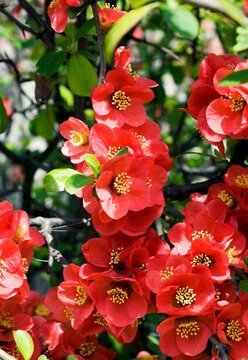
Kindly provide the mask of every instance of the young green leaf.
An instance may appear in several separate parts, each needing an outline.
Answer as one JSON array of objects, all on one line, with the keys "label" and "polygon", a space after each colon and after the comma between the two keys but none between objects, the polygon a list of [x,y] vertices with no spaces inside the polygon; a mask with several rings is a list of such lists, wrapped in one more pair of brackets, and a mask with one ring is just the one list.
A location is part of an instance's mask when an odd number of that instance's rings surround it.
[{"label": "young green leaf", "polygon": [[95,156],[91,154],[85,154],[84,157],[84,159],[87,164],[95,176],[98,177],[100,173],[101,167],[101,165]]},{"label": "young green leaf", "polygon": [[198,35],[199,31],[199,23],[196,17],[188,10],[182,6],[178,6],[174,8],[169,8],[166,4],[162,4],[160,7],[164,19],[166,23],[173,30],[183,37],[190,38],[188,39],[193,39]]},{"label": "young green leaf", "polygon": [[65,188],[65,183],[67,179],[71,176],[75,174],[81,174],[78,172],[70,168],[58,168],[60,169],[55,169],[49,172],[45,177],[43,181],[44,186],[46,190],[50,192],[54,192],[63,191]]},{"label": "young green leaf", "polygon": [[239,288],[245,292],[248,293],[248,280],[242,280],[241,282],[240,280]]},{"label": "young green leaf", "polygon": [[45,54],[45,55],[41,57],[36,66],[36,71],[38,75],[42,75],[46,77],[49,77],[56,72],[66,59],[66,52],[64,51],[52,51],[54,52],[49,52]]},{"label": "young green leaf", "polygon": [[4,106],[1,97],[0,100],[0,133],[4,132],[6,129],[8,125],[8,118],[5,107]]},{"label": "young green leaf", "polygon": [[219,82],[218,86],[224,87],[227,86],[237,86],[244,83],[248,83],[248,69],[244,69],[236,72],[233,72],[222,78],[223,79]]},{"label": "young green leaf", "polygon": [[73,93],[80,96],[90,96],[91,91],[94,86],[97,85],[97,74],[94,68],[87,58],[80,54],[73,54],[70,58],[67,64],[67,78],[68,84]]},{"label": "young green leaf", "polygon": [[77,360],[77,358],[76,357],[72,355],[68,355],[66,359],[67,360]]},{"label": "young green leaf", "polygon": [[106,59],[109,64],[111,63],[114,52],[117,46],[120,41],[124,36],[130,30],[149,13],[155,8],[159,6],[159,2],[154,2],[130,12],[119,19],[107,33],[105,37],[105,55]]},{"label": "young green leaf", "polygon": [[84,187],[95,182],[96,180],[97,179],[81,174],[78,173],[71,176],[66,180],[65,185],[65,190],[70,194],[74,194],[80,190]]},{"label": "young green leaf", "polygon": [[18,331],[13,331],[13,333],[14,339],[19,350],[25,360],[29,360],[31,357],[33,353],[34,349],[34,344],[32,338],[28,332],[21,330],[16,330]]},{"label": "young green leaf", "polygon": [[49,360],[45,355],[40,355],[42,356],[38,356],[40,357],[36,360]]},{"label": "young green leaf", "polygon": [[120,155],[126,155],[128,152],[128,147],[125,147],[121,149],[113,156],[113,158]]}]

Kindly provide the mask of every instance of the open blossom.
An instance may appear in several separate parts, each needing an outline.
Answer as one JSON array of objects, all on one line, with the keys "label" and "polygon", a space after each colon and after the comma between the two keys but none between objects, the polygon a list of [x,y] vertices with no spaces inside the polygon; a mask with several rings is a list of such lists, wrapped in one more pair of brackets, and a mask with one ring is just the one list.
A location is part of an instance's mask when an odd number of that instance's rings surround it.
[{"label": "open blossom", "polygon": [[151,101],[155,96],[148,86],[145,87],[137,84],[132,75],[122,70],[112,70],[107,73],[103,82],[105,83],[93,89],[91,96],[93,108],[95,113],[96,121],[101,123],[104,122],[111,127],[120,127],[124,124],[128,124],[135,127],[144,124],[146,117],[146,111],[143,105]]}]

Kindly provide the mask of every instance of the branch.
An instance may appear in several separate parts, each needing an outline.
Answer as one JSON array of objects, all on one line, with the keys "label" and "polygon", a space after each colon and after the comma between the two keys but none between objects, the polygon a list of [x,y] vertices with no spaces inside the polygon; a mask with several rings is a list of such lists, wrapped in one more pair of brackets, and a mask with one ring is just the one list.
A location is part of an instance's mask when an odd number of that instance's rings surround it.
[{"label": "branch", "polygon": [[24,36],[25,36],[25,31],[26,31],[36,36],[37,36],[37,32],[30,27],[29,27],[24,24],[23,24],[13,16],[5,10],[5,5],[0,5],[0,12],[2,13],[9,18],[11,22],[15,24],[21,29]]},{"label": "branch", "polygon": [[229,345],[221,343],[215,336],[213,336],[209,338],[210,342],[213,344],[217,351],[217,353],[215,359],[216,360],[218,360],[218,357],[220,357],[224,360],[229,360],[229,358],[227,354],[227,351],[231,349],[231,347]]},{"label": "branch", "polygon": [[100,68],[98,80],[98,86],[102,84],[103,83],[106,71],[106,62],[104,54],[104,46],[103,37],[101,29],[100,24],[98,13],[97,3],[96,0],[91,0],[90,3],[93,11],[94,19],[96,29],[98,48],[99,46],[100,60]]},{"label": "branch", "polygon": [[183,200],[189,197],[192,193],[197,192],[201,193],[202,194],[206,194],[210,186],[216,183],[223,182],[223,175],[220,175],[216,177],[202,182],[190,184],[181,185],[171,184],[165,187],[163,191],[163,194],[165,199],[176,200]]},{"label": "branch", "polygon": [[163,46],[157,45],[159,44],[152,43],[144,39],[139,39],[132,36],[130,38],[135,41],[137,42],[141,42],[146,44],[150,46],[152,46],[167,54],[173,58],[178,61],[180,60],[180,57],[174,53],[174,52],[167,48]]},{"label": "branch", "polygon": [[2,349],[0,349],[0,359],[3,360],[17,360],[16,358],[10,355]]},{"label": "branch", "polygon": [[44,237],[46,241],[48,248],[49,252],[48,267],[48,272],[50,274],[54,259],[63,267],[68,266],[68,261],[64,258],[60,251],[56,249],[54,239],[52,234],[53,230],[58,229],[62,227],[69,226],[79,226],[85,228],[91,227],[91,221],[88,219],[81,219],[77,221],[73,220],[66,220],[59,218],[51,218],[37,217],[33,219],[30,219],[30,225],[40,227],[40,232]]}]

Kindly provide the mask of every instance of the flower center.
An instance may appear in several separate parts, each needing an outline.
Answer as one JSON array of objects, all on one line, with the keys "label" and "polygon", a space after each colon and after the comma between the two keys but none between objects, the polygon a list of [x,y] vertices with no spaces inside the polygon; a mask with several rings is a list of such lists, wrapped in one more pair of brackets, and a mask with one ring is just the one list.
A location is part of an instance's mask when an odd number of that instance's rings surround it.
[{"label": "flower center", "polygon": [[234,71],[235,67],[236,66],[232,63],[230,64],[228,64],[227,67],[229,70]]},{"label": "flower center", "polygon": [[189,338],[189,336],[197,336],[200,329],[197,323],[198,322],[194,320],[190,320],[190,321],[180,323],[177,327],[176,330],[176,335],[180,335],[182,339],[183,338]]},{"label": "flower center", "polygon": [[140,76],[136,73],[137,72],[133,70],[131,64],[128,65],[128,66],[123,69],[128,72],[134,79],[135,80],[137,80]]},{"label": "flower center", "polygon": [[238,342],[242,340],[242,336],[244,333],[244,331],[245,327],[241,327],[239,321],[239,320],[232,320],[228,322],[225,330],[226,336],[232,340]]},{"label": "flower center", "polygon": [[143,320],[145,320],[145,316],[142,316],[144,317],[135,320],[131,325],[131,327],[137,327],[142,324]]},{"label": "flower center", "polygon": [[59,1],[60,0],[52,0],[49,6],[51,8],[56,7],[58,5]]},{"label": "flower center", "polygon": [[138,267],[141,271],[146,272],[147,272],[147,264],[143,263],[139,265],[138,266]]},{"label": "flower center", "polygon": [[64,311],[65,315],[67,319],[71,320],[73,316],[73,311],[68,308],[68,306],[65,306]]},{"label": "flower center", "polygon": [[160,270],[160,274],[161,280],[164,280],[169,278],[174,274],[174,270],[175,270],[173,266],[169,267],[167,267],[163,270]]},{"label": "flower center", "polygon": [[49,315],[50,313],[49,309],[43,304],[39,304],[39,305],[35,307],[33,315],[38,315],[43,316],[45,317]]},{"label": "flower center", "polygon": [[108,325],[104,317],[98,312],[97,311],[94,315],[93,313],[93,317],[96,319],[94,319],[94,323],[102,326],[106,326],[107,327]]},{"label": "flower center", "polygon": [[70,133],[70,140],[69,140],[72,145],[77,147],[80,146],[88,145],[89,141],[89,137],[87,132],[82,131],[80,132],[73,130],[71,130]]},{"label": "flower center", "polygon": [[115,108],[117,110],[126,110],[127,107],[130,106],[130,101],[131,101],[129,97],[127,96],[126,96],[125,92],[118,90],[120,91],[117,91],[113,94],[111,99],[111,103]]},{"label": "flower center", "polygon": [[128,295],[127,291],[126,291],[119,287],[117,287],[112,289],[111,289],[107,291],[107,294],[110,295],[110,299],[112,302],[120,305],[124,303],[127,298],[128,300]]},{"label": "flower center", "polygon": [[88,297],[87,293],[86,292],[82,286],[80,285],[78,285],[77,288],[77,292],[74,300],[77,305],[83,305],[86,301]]},{"label": "flower center", "polygon": [[190,305],[194,303],[196,299],[196,295],[193,291],[193,289],[186,286],[187,287],[179,288],[176,292],[175,297],[176,303],[184,307],[188,305]]},{"label": "flower center", "polygon": [[26,273],[28,272],[29,267],[28,266],[28,262],[26,258],[22,258],[23,271],[24,275],[24,279],[27,279]]},{"label": "flower center", "polygon": [[199,231],[196,231],[192,233],[192,240],[201,239],[203,239],[205,237],[210,237],[214,238],[213,237],[208,231],[204,231],[203,230]]},{"label": "flower center", "polygon": [[21,355],[20,351],[16,348],[8,351],[7,352],[8,354],[12,356],[16,359],[18,360],[21,359],[22,356]]},{"label": "flower center", "polygon": [[246,104],[246,103],[243,97],[240,94],[238,97],[234,98],[232,98],[232,94],[230,94],[229,93],[228,98],[233,101],[232,102],[229,106],[230,107],[232,112],[235,111],[242,111],[244,108]]},{"label": "flower center", "polygon": [[145,144],[147,140],[145,137],[145,136],[139,134],[135,132],[133,133],[132,133],[138,141],[141,147],[142,151],[144,150],[146,146]]},{"label": "flower center", "polygon": [[248,188],[248,175],[242,174],[243,175],[238,175],[234,181],[237,186],[243,188]]},{"label": "flower center", "polygon": [[229,208],[233,208],[234,206],[234,198],[224,190],[223,190],[217,195],[217,199],[218,198],[224,202]]},{"label": "flower center", "polygon": [[90,357],[95,351],[96,349],[96,345],[95,347],[94,342],[88,342],[81,344],[79,348],[78,348],[80,355],[84,358]]},{"label": "flower center", "polygon": [[216,302],[220,300],[221,291],[220,293],[219,289],[216,288],[215,291],[215,300]]},{"label": "flower center", "polygon": [[125,196],[129,191],[130,193],[130,185],[134,182],[131,180],[131,176],[130,176],[125,172],[121,172],[123,173],[118,174],[111,183],[110,187],[112,191],[116,193],[118,195],[124,194]]},{"label": "flower center", "polygon": [[107,154],[107,160],[109,160],[113,158],[122,148],[121,146],[117,147],[115,146],[111,147],[113,146],[109,146]]},{"label": "flower center", "polygon": [[17,243],[21,242],[20,241],[25,239],[29,239],[29,233],[28,231],[23,225],[19,224],[14,235],[13,240]]},{"label": "flower center", "polygon": [[0,326],[1,328],[6,330],[11,329],[14,327],[14,319],[9,312],[2,312],[0,316]]},{"label": "flower center", "polygon": [[6,273],[7,267],[4,262],[3,259],[0,259],[0,278],[1,280],[4,276],[5,271]]},{"label": "flower center", "polygon": [[147,180],[145,184],[149,189],[152,187],[152,179],[148,177],[147,176]]},{"label": "flower center", "polygon": [[212,265],[212,261],[206,254],[202,253],[200,254],[195,256],[191,262],[191,263],[193,267],[199,264],[200,264],[204,265],[208,267],[211,265]]},{"label": "flower center", "polygon": [[123,249],[123,247],[119,247],[118,246],[117,251],[113,249],[111,250],[110,257],[109,265],[113,268],[116,264],[117,266],[119,262],[119,256],[121,252]]},{"label": "flower center", "polygon": [[239,251],[235,250],[236,248],[236,246],[233,247],[226,250],[226,253],[229,259],[229,263],[232,264],[236,264],[239,262],[239,258],[238,260],[237,255],[239,255]]}]

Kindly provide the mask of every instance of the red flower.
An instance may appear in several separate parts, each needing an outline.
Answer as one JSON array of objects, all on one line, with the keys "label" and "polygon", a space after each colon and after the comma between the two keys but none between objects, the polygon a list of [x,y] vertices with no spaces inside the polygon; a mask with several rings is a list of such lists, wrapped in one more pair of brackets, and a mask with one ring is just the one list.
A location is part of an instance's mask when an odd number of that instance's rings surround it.
[{"label": "red flower", "polygon": [[102,10],[98,5],[98,14],[99,16],[100,24],[102,31],[106,32],[124,15],[128,13],[124,11],[120,11],[119,9],[112,6],[111,8],[109,4],[105,4],[105,6]]},{"label": "red flower", "polygon": [[97,309],[104,317],[108,322],[116,326],[121,327],[126,326],[132,323],[137,319],[145,315],[147,310],[147,303],[143,296],[143,293],[140,286],[137,281],[131,278],[124,277],[121,279],[116,279],[114,282],[112,277],[110,277],[105,274],[94,274],[94,281],[90,282],[89,291],[90,295]]},{"label": "red flower", "polygon": [[209,309],[214,307],[214,298],[215,294],[213,285],[211,283],[207,278],[198,274],[184,273],[175,275],[168,279],[161,291],[157,296],[156,304],[159,312],[162,312],[174,316],[183,316],[204,314],[209,311]]},{"label": "red flower", "polygon": [[71,116],[67,121],[63,122],[60,126],[60,132],[63,137],[67,139],[61,150],[62,154],[65,156],[71,156],[71,161],[74,165],[81,162],[84,161],[84,154],[89,152],[89,127],[80,120]]},{"label": "red flower", "polygon": [[111,127],[120,127],[125,123],[135,127],[143,124],[146,119],[146,111],[143,104],[150,102],[154,97],[153,92],[147,87],[138,85],[132,76],[125,71],[121,70],[114,70],[108,72],[104,80],[104,83],[93,90],[91,95],[93,108],[94,109],[97,122],[104,122]]},{"label": "red flower", "polygon": [[189,316],[180,318],[174,317],[170,317],[162,322],[157,328],[157,332],[161,333],[160,342],[160,350],[165,354],[169,356],[178,356],[182,354],[190,356],[194,356],[199,354],[204,351],[208,342],[209,337],[215,332],[214,319],[214,313],[210,313],[205,316]]},{"label": "red flower", "polygon": [[234,165],[230,166],[227,172],[224,176],[225,183],[235,192],[237,192],[241,194],[243,194],[248,191],[248,169],[238,165]]}]

